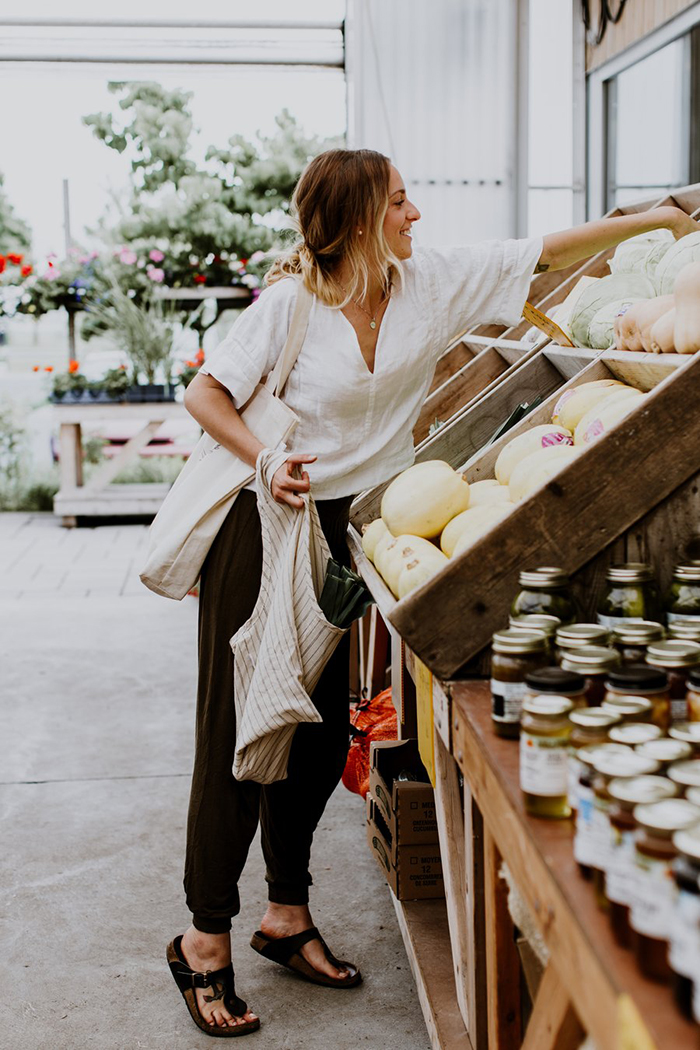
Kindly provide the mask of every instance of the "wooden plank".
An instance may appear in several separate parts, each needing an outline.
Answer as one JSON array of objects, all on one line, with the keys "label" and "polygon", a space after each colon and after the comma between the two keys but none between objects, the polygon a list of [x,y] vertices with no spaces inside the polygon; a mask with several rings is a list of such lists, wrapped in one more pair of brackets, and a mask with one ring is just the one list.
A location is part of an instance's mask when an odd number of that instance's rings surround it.
[{"label": "wooden plank", "polygon": [[386,624],[378,608],[375,604],[371,609],[366,676],[364,687],[367,696],[374,697],[386,687],[386,678],[387,660],[389,653],[389,632]]},{"label": "wooden plank", "polygon": [[490,830],[484,827],[484,894],[485,916],[486,980],[488,992],[488,1050],[517,1050],[521,1044],[521,1010],[520,993],[521,971],[519,958],[514,939],[514,928],[508,909],[508,886],[500,874],[501,858]]},{"label": "wooden plank", "polygon": [[469,1034],[476,1050],[486,1050],[488,1037],[487,1004],[484,889],[483,818],[469,784],[464,780],[462,803],[464,818],[464,850],[467,897],[467,932],[468,999],[470,1004],[470,1017]]},{"label": "wooden plank", "polygon": [[121,447],[118,454],[101,466],[92,476],[86,487],[95,493],[101,490],[113,481],[126,466],[137,458],[140,450],[146,446],[163,424],[164,420],[156,419],[150,421]]},{"label": "wooden plank", "polygon": [[[696,0],[646,0],[645,3],[628,5],[618,23],[608,23],[604,37],[599,46],[589,40],[586,46],[586,72],[592,71],[651,33],[666,22],[692,5]],[[591,0],[590,7],[592,27],[595,35],[599,26],[602,0]]]},{"label": "wooden plank", "polygon": [[570,1003],[569,996],[551,962],[545,969],[521,1050],[578,1050],[585,1035],[584,1031]]},{"label": "wooden plank", "polygon": [[166,420],[177,419],[191,419],[182,402],[118,403],[110,404],[82,403],[67,405],[56,404],[52,405],[52,415],[58,423],[88,423],[93,424],[103,419],[112,421],[133,418],[149,420],[153,418],[155,409],[159,418]]},{"label": "wooden plank", "polygon": [[433,1050],[474,1050],[468,1035],[457,1004],[451,958],[445,901],[441,899],[418,901],[399,901],[390,893],[415,982],[428,1033]]},{"label": "wooden plank", "polygon": [[430,429],[436,419],[443,424],[463,405],[471,400],[507,370],[508,364],[497,350],[489,348],[476,356],[427,397],[413,431],[416,446],[427,437]]},{"label": "wooden plank", "polygon": [[[371,592],[380,611],[386,618],[396,601],[392,593],[372,563],[362,549],[360,533],[351,525],[348,531],[348,546],[357,568]],[[378,510],[375,516],[379,516]]]},{"label": "wooden plank", "polygon": [[60,490],[54,498],[54,514],[61,516],[109,517],[114,516],[151,516],[156,514],[169,490],[169,484],[152,484],[114,485],[96,494],[85,488]]},{"label": "wooden plank", "polygon": [[433,685],[433,713],[435,730],[449,752],[451,745],[451,724],[449,686],[434,678]]},{"label": "wooden plank", "polygon": [[75,422],[62,422],[59,431],[60,455],[60,467],[61,489],[72,489],[83,485],[82,447],[80,423]]}]

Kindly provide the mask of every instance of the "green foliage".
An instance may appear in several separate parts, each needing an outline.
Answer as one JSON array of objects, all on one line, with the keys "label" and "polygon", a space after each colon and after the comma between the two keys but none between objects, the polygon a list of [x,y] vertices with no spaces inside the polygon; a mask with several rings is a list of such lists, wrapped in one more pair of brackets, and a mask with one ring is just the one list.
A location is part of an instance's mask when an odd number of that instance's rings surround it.
[{"label": "green foliage", "polygon": [[27,251],[31,248],[31,230],[28,224],[16,214],[15,210],[3,188],[4,184],[4,177],[0,172],[0,253]]},{"label": "green foliage", "polygon": [[169,382],[172,369],[172,352],[177,320],[171,304],[167,308],[163,300],[152,299],[143,305],[137,304],[132,296],[122,290],[115,281],[100,302],[90,303],[90,313],[114,339],[117,346],[126,352],[132,365],[132,382],[157,383],[157,373],[162,370],[165,382]]}]

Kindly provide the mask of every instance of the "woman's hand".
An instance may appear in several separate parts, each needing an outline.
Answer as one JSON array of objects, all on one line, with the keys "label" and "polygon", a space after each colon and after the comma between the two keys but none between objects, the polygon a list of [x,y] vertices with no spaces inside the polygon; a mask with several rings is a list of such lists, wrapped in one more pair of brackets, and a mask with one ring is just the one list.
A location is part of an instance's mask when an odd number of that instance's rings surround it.
[{"label": "woman's hand", "polygon": [[271,484],[271,491],[274,498],[277,502],[286,503],[294,508],[301,509],[304,505],[304,501],[295,493],[308,492],[310,488],[310,482],[308,472],[300,470],[301,464],[312,463],[318,458],[314,455],[300,454],[291,454],[283,465],[275,472]]}]

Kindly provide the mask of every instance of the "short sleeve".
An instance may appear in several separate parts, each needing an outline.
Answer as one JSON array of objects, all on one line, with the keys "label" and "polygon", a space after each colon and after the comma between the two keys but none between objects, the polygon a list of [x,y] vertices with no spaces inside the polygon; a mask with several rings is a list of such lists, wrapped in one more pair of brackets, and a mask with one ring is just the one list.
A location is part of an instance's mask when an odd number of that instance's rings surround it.
[{"label": "short sleeve", "polygon": [[440,321],[442,349],[465,329],[483,323],[494,323],[512,326],[519,324],[528,295],[534,270],[543,250],[542,237],[524,239],[492,240],[453,248],[420,250],[432,272],[435,304]]},{"label": "short sleeve", "polygon": [[225,337],[207,358],[200,371],[213,377],[229,390],[237,410],[244,406],[263,377],[271,372],[284,347],[291,322],[296,296],[296,283],[293,279],[285,278],[266,288],[255,302],[238,317]]}]

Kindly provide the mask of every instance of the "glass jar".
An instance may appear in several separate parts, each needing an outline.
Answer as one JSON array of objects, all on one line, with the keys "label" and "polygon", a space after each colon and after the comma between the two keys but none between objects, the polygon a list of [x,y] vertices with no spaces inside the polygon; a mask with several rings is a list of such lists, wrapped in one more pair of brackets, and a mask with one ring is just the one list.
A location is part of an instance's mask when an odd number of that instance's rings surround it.
[{"label": "glass jar", "polygon": [[593,866],[597,862],[598,848],[595,837],[596,827],[594,823],[593,792],[594,763],[600,756],[610,754],[634,754],[630,747],[613,743],[605,743],[597,745],[588,745],[577,750],[575,758],[580,772],[574,800],[570,800],[572,806],[576,811],[576,823],[574,843],[574,855],[580,872],[584,878],[590,880],[593,875]]},{"label": "glass jar", "polygon": [[619,666],[620,656],[615,648],[597,646],[584,646],[577,649],[564,651],[560,664],[563,669],[583,675],[586,681],[586,697],[588,706],[595,707],[601,706],[606,690],[606,677],[611,670]]},{"label": "glass jar", "polygon": [[574,708],[586,707],[585,679],[580,675],[555,666],[539,668],[541,669],[528,673],[525,679],[529,696],[544,695],[552,695],[563,696],[570,700]]},{"label": "glass jar", "polygon": [[640,969],[645,976],[664,983],[669,980],[668,943],[671,932],[675,886],[671,877],[671,866],[678,853],[672,841],[675,833],[689,828],[700,821],[700,809],[687,800],[674,798],[635,806],[633,814],[636,823],[635,838],[635,861],[637,872],[634,897],[631,908],[630,925],[635,934],[635,951]]},{"label": "glass jar", "polygon": [[688,673],[687,692],[686,696],[687,702],[687,716],[689,721],[694,722],[700,722],[700,668],[694,668]]},{"label": "glass jar", "polygon": [[648,644],[664,640],[665,634],[662,624],[649,621],[628,621],[617,626],[613,632],[612,644],[619,650],[623,665],[640,663],[644,663]]},{"label": "glass jar", "polygon": [[569,717],[572,727],[569,748],[568,779],[569,787],[568,791],[569,803],[574,812],[577,807],[578,785],[581,772],[581,766],[577,758],[577,753],[580,748],[593,746],[607,743],[610,730],[620,723],[620,717],[611,712],[605,711],[601,708],[593,708],[583,707],[572,711]]},{"label": "glass jar", "polygon": [[521,572],[519,576],[520,590],[513,601],[510,611],[512,616],[517,617],[529,614],[543,614],[556,616],[564,624],[572,623],[576,617],[574,600],[571,595],[568,575],[563,570],[553,567],[541,567],[536,569]]},{"label": "glass jar", "polygon": [[647,741],[659,739],[662,735],[662,730],[657,726],[647,722],[625,722],[610,729],[609,739],[614,742],[634,747]]},{"label": "glass jar", "polygon": [[530,631],[535,630],[540,631],[545,634],[551,652],[553,645],[556,632],[561,623],[558,617],[544,614],[527,614],[518,617],[510,615],[509,620],[509,627],[513,629],[526,630]]},{"label": "glass jar", "polygon": [[610,797],[609,819],[611,836],[610,849],[605,872],[605,885],[612,931],[616,941],[623,947],[630,948],[634,945],[629,922],[629,911],[633,900],[636,874],[634,837],[635,823],[632,812],[636,805],[659,801],[676,796],[678,788],[666,778],[658,775],[645,775],[625,779],[615,778],[608,783],[608,793]]},{"label": "glass jar", "polygon": [[625,621],[634,620],[661,621],[661,602],[651,566],[646,563],[629,563],[609,566],[606,575],[606,584],[597,606],[597,621],[612,630]]},{"label": "glass jar", "polygon": [[686,721],[688,716],[687,691],[687,680],[690,669],[700,664],[700,644],[686,640],[671,639],[652,644],[647,648],[646,661],[649,665],[665,670],[669,680],[671,716],[671,722]]},{"label": "glass jar", "polygon": [[686,799],[691,802],[695,805],[700,808],[700,788],[692,787],[686,788],[685,797]]},{"label": "glass jar", "polygon": [[635,751],[639,754],[657,761],[660,765],[660,773],[666,772],[672,764],[688,761],[692,753],[692,746],[686,742],[672,739],[667,736],[653,740],[647,741],[636,746]]},{"label": "glass jar", "polygon": [[573,706],[569,699],[552,695],[527,697],[523,704],[522,709],[520,743],[520,785],[523,793],[526,811],[535,816],[551,818],[567,818],[572,814],[568,801],[568,747],[571,730],[569,716]]},{"label": "glass jar", "polygon": [[[601,706],[606,710],[611,710],[621,715],[624,724],[651,724],[654,714],[652,701],[644,697],[606,694],[606,698]],[[659,736],[662,732],[659,728]]]},{"label": "glass jar", "polygon": [[694,825],[691,829],[674,833],[672,842],[678,854],[671,867],[676,889],[676,894],[669,947],[669,964],[674,997],[683,1014],[690,1019],[693,1015],[694,983],[700,984],[700,825]]},{"label": "glass jar", "polygon": [[690,744],[696,757],[700,756],[700,723],[694,722],[680,722],[670,727],[669,736],[674,739],[683,740]]},{"label": "glass jar", "polygon": [[673,639],[694,641],[700,643],[700,622],[696,620],[679,619],[681,620],[675,620],[668,625],[667,633],[669,638]]},{"label": "glass jar", "polygon": [[670,765],[665,772],[668,778],[678,786],[679,794],[687,797],[688,789],[700,788],[700,759],[696,758],[684,758]]},{"label": "glass jar", "polygon": [[519,735],[521,705],[527,691],[525,680],[526,674],[548,664],[547,644],[545,634],[509,629],[494,633],[492,643],[491,670],[492,719],[495,733],[502,737],[516,739]]},{"label": "glass jar", "polygon": [[605,702],[613,702],[615,697],[626,696],[642,697],[651,700],[653,708],[652,721],[666,733],[670,724],[670,696],[668,678],[664,671],[647,665],[637,664],[613,670],[607,675]]},{"label": "glass jar", "polygon": [[664,601],[667,621],[670,624],[677,620],[694,620],[700,623],[700,562],[676,566],[674,570],[671,584]]}]

